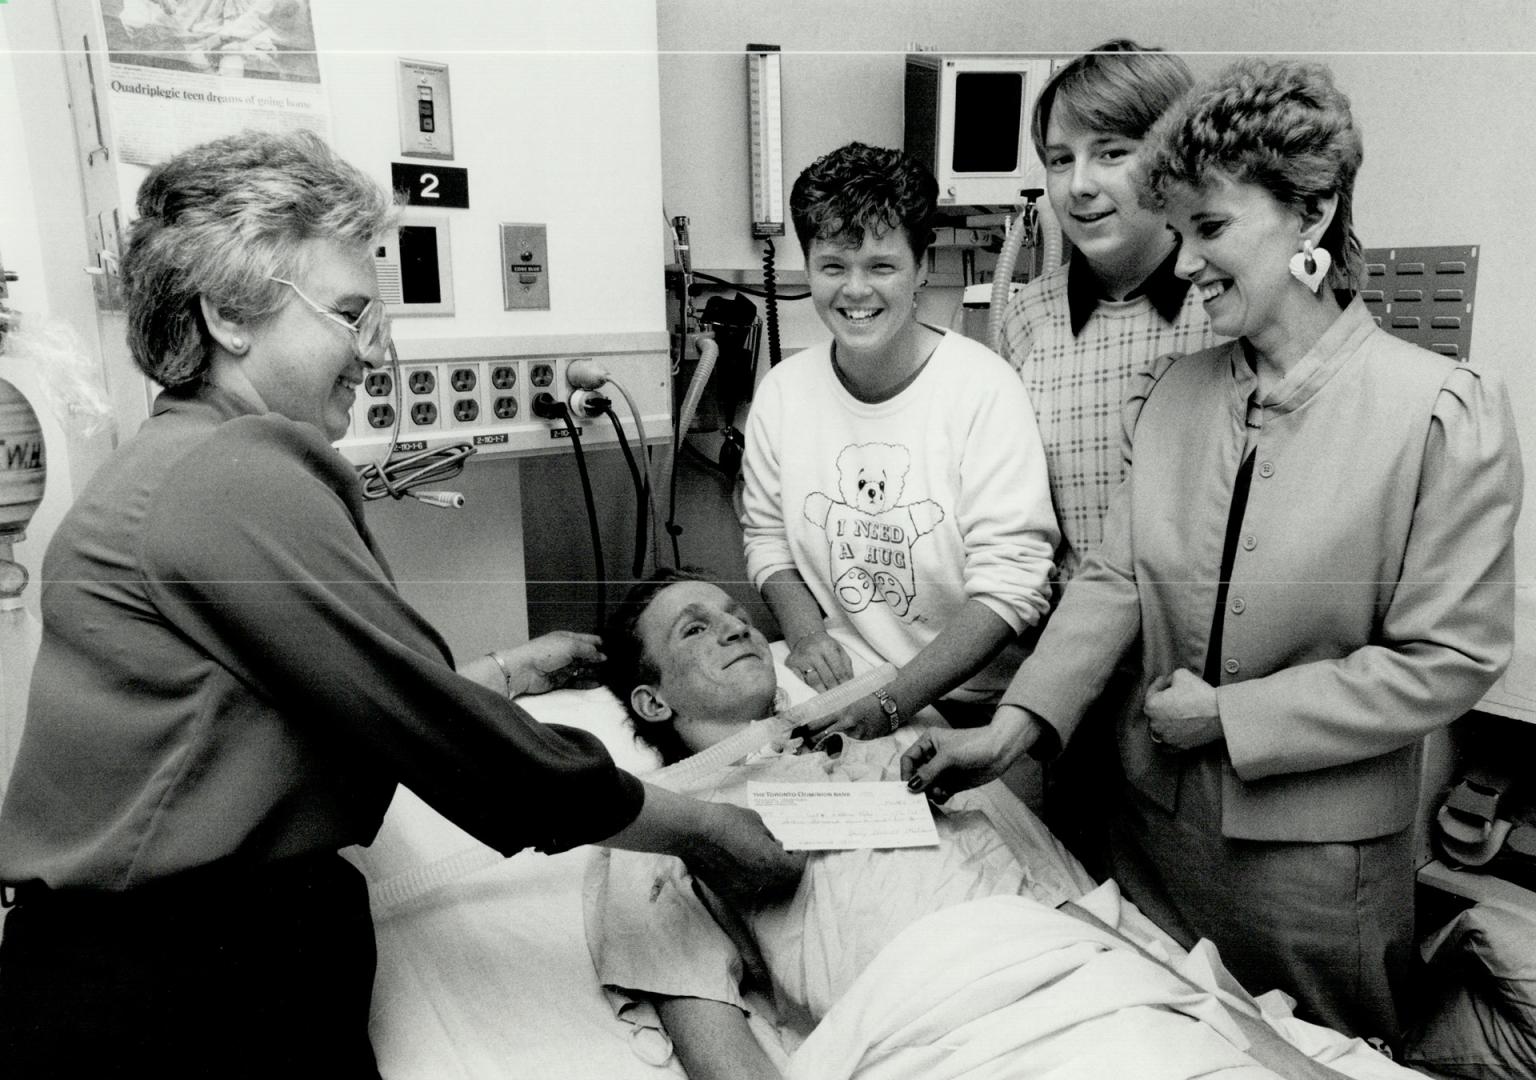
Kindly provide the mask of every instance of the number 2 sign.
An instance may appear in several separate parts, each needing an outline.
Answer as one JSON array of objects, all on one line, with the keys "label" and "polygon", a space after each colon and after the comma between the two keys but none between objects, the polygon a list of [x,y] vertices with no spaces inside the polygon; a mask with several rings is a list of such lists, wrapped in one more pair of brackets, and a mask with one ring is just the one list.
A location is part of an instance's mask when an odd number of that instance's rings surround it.
[{"label": "number 2 sign", "polygon": [[391,166],[393,189],[407,193],[409,205],[431,206],[445,208],[469,208],[467,169],[450,166],[395,162]]}]

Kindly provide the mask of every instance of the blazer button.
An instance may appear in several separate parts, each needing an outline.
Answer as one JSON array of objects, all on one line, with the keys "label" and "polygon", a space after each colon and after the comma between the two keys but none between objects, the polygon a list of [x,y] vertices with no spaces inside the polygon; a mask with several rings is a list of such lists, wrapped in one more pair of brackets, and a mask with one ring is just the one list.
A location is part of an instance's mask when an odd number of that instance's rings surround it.
[{"label": "blazer button", "polygon": [[1236,614],[1242,614],[1246,608],[1246,604],[1243,598],[1239,597],[1233,599],[1231,603],[1231,611]]},{"label": "blazer button", "polygon": [[1223,667],[1224,671],[1228,674],[1237,674],[1240,669],[1240,662],[1235,658],[1229,658],[1224,662]]},{"label": "blazer button", "polygon": [[1268,478],[1272,476],[1275,470],[1272,462],[1265,461],[1259,464],[1259,473],[1261,477]]},{"label": "blazer button", "polygon": [[1243,548],[1248,551],[1253,551],[1256,547],[1256,537],[1252,534],[1247,534],[1243,539],[1242,544]]}]

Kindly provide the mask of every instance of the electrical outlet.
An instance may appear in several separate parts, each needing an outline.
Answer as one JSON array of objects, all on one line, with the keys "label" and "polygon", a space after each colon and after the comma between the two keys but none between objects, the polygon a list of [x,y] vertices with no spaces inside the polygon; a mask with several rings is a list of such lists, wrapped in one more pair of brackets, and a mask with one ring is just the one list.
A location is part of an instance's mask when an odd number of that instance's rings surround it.
[{"label": "electrical outlet", "polygon": [[486,411],[490,421],[507,421],[517,419],[523,410],[520,394],[523,381],[519,376],[519,367],[513,360],[493,361],[486,365],[487,386],[485,390]]},{"label": "electrical outlet", "polygon": [[570,392],[564,378],[564,360],[560,358],[533,361],[528,365],[527,382],[528,407],[527,418],[536,423],[552,424],[564,428],[565,422],[557,416],[548,415],[550,410],[565,402]]},{"label": "electrical outlet", "polygon": [[373,370],[366,374],[363,383],[364,394],[370,398],[392,398],[394,393],[394,376],[389,370]]},{"label": "electrical outlet", "polygon": [[438,365],[412,365],[401,368],[403,400],[402,434],[436,430],[447,426],[444,421],[441,373]]},{"label": "electrical outlet", "polygon": [[361,435],[388,431],[392,429],[395,422],[396,412],[395,406],[391,403],[385,402],[375,402],[366,404],[366,410],[363,415],[363,422],[362,427],[357,433]]},{"label": "electrical outlet", "polygon": [[440,410],[434,402],[426,401],[418,401],[413,403],[408,411],[407,416],[410,427],[414,429],[433,429],[439,426],[440,420]]},{"label": "electrical outlet", "polygon": [[487,410],[485,395],[486,380],[485,365],[470,360],[446,365],[443,369],[446,384],[443,388],[444,420],[450,428],[477,426],[485,423]]},{"label": "electrical outlet", "polygon": [[543,360],[529,363],[528,368],[527,385],[535,392],[541,390],[553,390],[555,383],[555,374],[556,366],[553,361]]}]

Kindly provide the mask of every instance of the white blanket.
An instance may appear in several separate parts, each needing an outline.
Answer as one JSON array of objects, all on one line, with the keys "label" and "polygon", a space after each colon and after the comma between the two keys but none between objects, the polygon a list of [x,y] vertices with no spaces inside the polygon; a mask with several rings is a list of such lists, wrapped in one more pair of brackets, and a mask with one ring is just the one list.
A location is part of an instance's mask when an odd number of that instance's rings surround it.
[{"label": "white blanket", "polygon": [[[1218,1004],[1218,992],[1252,1004],[1230,980],[1207,944],[1177,961],[1180,974],[1212,990],[1198,990],[1162,964],[1107,932],[1022,897],[991,897],[936,912],[907,929],[882,952],[794,1054],[787,1075],[794,1080],[1004,1080],[1134,1077],[1138,1080],[1269,1077],[1273,1075],[1242,1052],[1248,1044]],[[1314,1058],[1354,1077],[1404,1080],[1417,1075],[1382,1058],[1362,1042],[1293,1019],[1280,995],[1266,995],[1265,1013],[1272,1026]],[[1111,882],[1079,902],[1112,927],[1121,924],[1122,904]]]}]

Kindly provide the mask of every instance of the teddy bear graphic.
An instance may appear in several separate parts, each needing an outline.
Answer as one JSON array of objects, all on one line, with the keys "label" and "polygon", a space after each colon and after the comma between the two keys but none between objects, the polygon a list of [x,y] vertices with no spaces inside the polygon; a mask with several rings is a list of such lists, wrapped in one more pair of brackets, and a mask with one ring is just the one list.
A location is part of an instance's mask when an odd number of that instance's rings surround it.
[{"label": "teddy bear graphic", "polygon": [[944,518],[943,508],[931,499],[899,505],[912,456],[907,446],[887,443],[847,444],[837,456],[840,501],[816,490],[807,496],[802,510],[808,520],[824,530],[829,546],[830,579],[839,604],[849,613],[860,612],[875,602],[885,602],[896,615],[905,616],[917,591],[910,550],[919,537],[933,530]]}]

